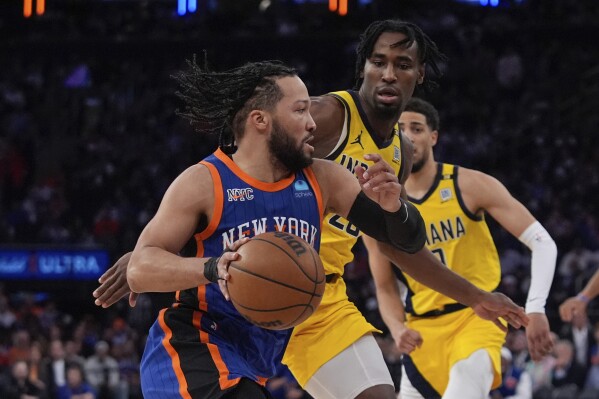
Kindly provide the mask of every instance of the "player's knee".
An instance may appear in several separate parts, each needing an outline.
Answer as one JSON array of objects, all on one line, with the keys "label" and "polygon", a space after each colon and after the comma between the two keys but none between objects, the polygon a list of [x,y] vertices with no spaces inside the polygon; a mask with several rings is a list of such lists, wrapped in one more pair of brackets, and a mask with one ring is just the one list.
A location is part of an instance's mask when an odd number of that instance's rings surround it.
[{"label": "player's knee", "polygon": [[448,386],[443,396],[443,399],[468,399],[483,398],[487,397],[491,387],[494,375],[491,359],[486,350],[480,349],[475,352],[468,357],[454,364],[451,368],[449,382]]},{"label": "player's knee", "polygon": [[466,380],[471,381],[475,379],[482,381],[493,375],[493,369],[491,359],[487,351],[483,349],[480,349],[471,354],[468,358],[459,361],[452,366],[450,373],[452,377],[455,375],[455,377],[466,378]]}]

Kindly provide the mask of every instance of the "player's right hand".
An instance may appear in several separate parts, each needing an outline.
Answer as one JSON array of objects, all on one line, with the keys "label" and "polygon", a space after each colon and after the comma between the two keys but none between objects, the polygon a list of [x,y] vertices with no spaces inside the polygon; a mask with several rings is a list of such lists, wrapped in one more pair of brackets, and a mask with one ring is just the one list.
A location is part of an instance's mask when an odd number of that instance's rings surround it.
[{"label": "player's right hand", "polygon": [[129,252],[125,254],[109,269],[99,278],[100,285],[93,293],[95,300],[95,305],[107,308],[118,301],[127,294],[129,294],[129,305],[134,308],[139,294],[132,292],[131,291],[127,281],[127,268],[132,252]]},{"label": "player's right hand", "polygon": [[359,165],[355,168],[355,172],[363,192],[369,198],[378,204],[384,210],[390,212],[396,212],[403,205],[399,199],[402,191],[402,186],[399,182],[398,177],[392,167],[383,159],[381,154],[365,154],[364,159],[368,161],[374,162],[367,170],[363,167]]},{"label": "player's right hand", "polygon": [[229,246],[228,250],[224,252],[221,256],[218,261],[217,267],[218,271],[218,283],[222,293],[227,301],[230,300],[230,297],[227,286],[227,282],[230,278],[228,270],[230,263],[238,259],[239,255],[236,251],[244,244],[248,242],[251,238],[245,237],[241,239],[234,242]]},{"label": "player's right hand", "polygon": [[571,322],[574,315],[577,314],[585,314],[587,305],[588,304],[576,297],[571,297],[562,303],[559,308],[559,313],[562,321],[567,322]]},{"label": "player's right hand", "polygon": [[399,351],[403,354],[408,354],[415,350],[417,347],[421,347],[423,340],[421,334],[417,331],[404,326],[404,328],[392,334],[397,347]]}]

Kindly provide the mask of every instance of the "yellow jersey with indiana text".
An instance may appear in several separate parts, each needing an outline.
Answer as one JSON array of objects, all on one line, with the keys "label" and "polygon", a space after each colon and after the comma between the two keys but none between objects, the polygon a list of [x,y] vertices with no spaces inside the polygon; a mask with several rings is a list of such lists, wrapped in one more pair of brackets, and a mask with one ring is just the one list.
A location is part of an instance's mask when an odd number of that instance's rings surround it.
[{"label": "yellow jersey with indiana text", "polygon": [[[348,297],[346,284],[342,277],[346,265],[354,260],[352,250],[360,234],[359,230],[345,219],[335,214],[328,214],[323,221],[320,254],[327,277],[327,283],[321,303],[307,320],[295,327],[285,352],[283,360],[302,387],[319,368],[367,333],[379,332],[376,328],[369,323]],[[403,160],[401,154],[401,140],[398,128],[389,140],[381,140],[371,127],[358,99],[358,93],[351,91],[329,93],[339,100],[345,108],[345,123],[336,147],[327,158],[341,164],[353,173],[357,165],[368,166],[364,158],[364,154],[379,153],[393,168],[399,177],[403,171]]]},{"label": "yellow jersey with indiana text", "polygon": [[[410,201],[418,208],[425,222],[428,248],[449,268],[482,290],[489,291],[495,290],[499,284],[501,275],[499,257],[487,224],[483,216],[476,215],[466,208],[457,183],[459,166],[439,163],[436,178],[429,191],[420,199],[409,197]],[[408,286],[408,297],[406,301],[406,311],[413,316],[423,315],[427,313],[442,310],[447,304],[453,304],[457,302],[419,283],[406,274],[403,274]]]}]

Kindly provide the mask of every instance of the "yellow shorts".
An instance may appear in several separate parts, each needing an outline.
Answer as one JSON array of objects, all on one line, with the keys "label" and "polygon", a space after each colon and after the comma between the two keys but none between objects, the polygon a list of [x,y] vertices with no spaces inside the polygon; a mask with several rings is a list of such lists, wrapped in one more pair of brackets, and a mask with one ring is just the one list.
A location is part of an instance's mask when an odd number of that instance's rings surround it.
[{"label": "yellow shorts", "polygon": [[295,328],[291,337],[282,361],[287,365],[301,386],[305,384],[320,367],[337,355],[365,334],[371,332],[381,332],[368,322],[357,308],[347,297],[345,281],[339,276],[334,282],[327,283],[322,301],[312,316]]},{"label": "yellow shorts", "polygon": [[486,349],[491,358],[494,371],[493,389],[501,385],[501,364],[500,351],[505,341],[505,333],[491,322],[479,318],[470,307],[462,310],[436,317],[426,318],[418,318],[408,317],[408,327],[419,332],[424,340],[421,347],[414,350],[408,357],[404,357],[404,365],[407,373],[413,376],[410,381],[414,387],[421,391],[427,391],[431,387],[441,396],[444,392],[448,384],[450,369],[455,363],[468,357],[474,352],[480,349]]}]

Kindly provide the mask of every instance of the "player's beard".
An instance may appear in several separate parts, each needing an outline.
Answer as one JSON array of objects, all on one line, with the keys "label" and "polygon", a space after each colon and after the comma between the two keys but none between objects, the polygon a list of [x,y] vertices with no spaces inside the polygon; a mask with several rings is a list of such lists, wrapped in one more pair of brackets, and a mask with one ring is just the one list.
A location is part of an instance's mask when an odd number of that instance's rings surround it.
[{"label": "player's beard", "polygon": [[292,172],[298,171],[312,164],[313,162],[311,155],[307,155],[303,150],[304,146],[304,142],[301,142],[298,146],[291,138],[286,129],[281,126],[276,120],[273,120],[273,129],[268,143],[270,152],[274,157],[276,161]]},{"label": "player's beard", "polygon": [[416,173],[420,171],[424,166],[427,162],[429,158],[429,153],[425,152],[424,152],[419,160],[414,160],[413,164],[412,165],[411,173]]}]

